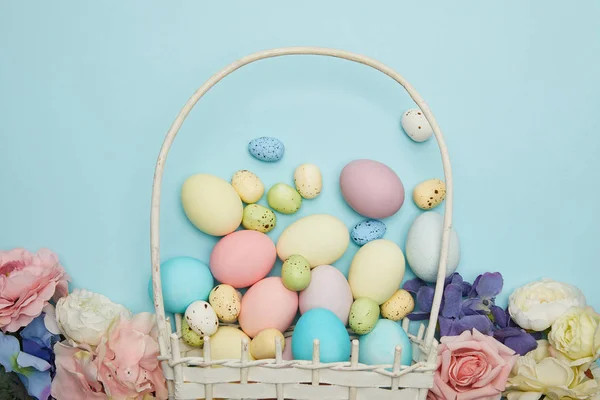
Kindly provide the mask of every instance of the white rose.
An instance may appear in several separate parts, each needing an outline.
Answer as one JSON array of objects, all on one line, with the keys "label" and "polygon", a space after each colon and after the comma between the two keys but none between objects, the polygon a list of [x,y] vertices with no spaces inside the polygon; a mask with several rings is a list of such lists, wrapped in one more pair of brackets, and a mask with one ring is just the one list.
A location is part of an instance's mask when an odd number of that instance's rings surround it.
[{"label": "white rose", "polygon": [[572,365],[577,366],[589,363],[595,360],[600,354],[600,343],[595,339],[600,323],[600,315],[595,312],[590,306],[585,308],[572,308],[557,319],[552,325],[550,333],[548,335],[548,339],[553,348],[560,352],[570,360]]},{"label": "white rose", "polygon": [[543,331],[550,327],[554,321],[571,307],[583,307],[587,304],[583,293],[577,288],[571,285],[548,279],[542,279],[542,280],[531,283],[517,289],[510,295],[509,302],[509,312],[513,320],[522,328],[537,331]]},{"label": "white rose", "polygon": [[87,344],[91,346],[95,346],[99,344],[102,336],[104,335],[116,317],[120,316],[130,319],[132,314],[123,306],[112,302],[105,296],[85,290],[75,289],[72,293],[67,296],[60,299],[56,306],[56,320],[61,331],[68,339],[80,344]]}]

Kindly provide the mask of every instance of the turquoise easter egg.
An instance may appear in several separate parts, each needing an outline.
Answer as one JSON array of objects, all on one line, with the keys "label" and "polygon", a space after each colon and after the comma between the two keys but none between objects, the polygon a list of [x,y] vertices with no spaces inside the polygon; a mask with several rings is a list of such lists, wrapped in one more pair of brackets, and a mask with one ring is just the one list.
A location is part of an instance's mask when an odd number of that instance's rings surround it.
[{"label": "turquoise easter egg", "polygon": [[408,336],[399,323],[385,319],[380,319],[373,330],[365,335],[359,337],[359,362],[364,364],[375,365],[393,364],[396,345],[402,347],[401,365],[411,365],[412,361],[412,344]]},{"label": "turquoise easter egg", "polygon": [[[165,310],[172,313],[184,313],[187,307],[193,302],[198,300],[207,301],[210,293],[214,285],[214,279],[208,266],[199,260],[191,257],[175,257],[166,261],[161,264],[161,273],[162,291]],[[151,299],[153,299],[152,281],[149,282],[149,294]]]},{"label": "turquoise easter egg", "polygon": [[350,337],[343,323],[332,311],[322,308],[315,308],[306,312],[301,316],[296,325],[292,337],[292,352],[294,360],[312,360],[313,348],[313,341],[317,338],[320,342],[320,361],[324,363],[348,361],[350,356],[351,350]]}]

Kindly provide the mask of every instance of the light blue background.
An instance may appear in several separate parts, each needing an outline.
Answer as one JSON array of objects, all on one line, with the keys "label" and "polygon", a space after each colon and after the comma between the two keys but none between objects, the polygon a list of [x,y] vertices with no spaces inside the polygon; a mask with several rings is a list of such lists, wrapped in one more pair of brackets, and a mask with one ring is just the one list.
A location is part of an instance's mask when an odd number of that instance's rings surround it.
[{"label": "light blue background", "polygon": [[[482,271],[502,271],[507,290],[544,276],[579,285],[592,305],[599,306],[598,275],[600,136],[600,4],[597,0],[561,1],[405,1],[207,2],[110,1],[84,2],[75,0],[56,2],[0,2],[0,249],[49,247],[59,254],[75,285],[99,292],[138,311],[153,309],[146,293],[149,270],[149,207],[154,164],[165,133],[185,100],[212,74],[234,60],[255,51],[280,46],[313,45],[334,47],[371,55],[401,72],[429,103],[447,137],[455,178],[455,225],[462,242],[463,256],[458,270],[471,279]],[[167,162],[162,208],[162,258],[188,254],[206,260],[215,240],[200,233],[186,220],[177,198],[184,178],[196,172],[214,173],[227,180],[236,169],[253,169],[268,186],[279,181],[290,182],[297,163],[316,162],[324,172],[325,188],[319,199],[305,202],[299,214],[281,218],[273,238],[290,222],[301,216],[323,211],[341,217],[349,227],[360,220],[341,200],[336,181],[343,164],[355,158],[374,158],[391,165],[403,179],[408,195],[417,182],[442,175],[436,142],[412,143],[398,127],[402,112],[414,106],[400,86],[378,72],[342,60],[298,57],[265,61],[236,72],[202,99],[182,128]],[[279,136],[288,148],[283,162],[264,165],[247,155],[246,142],[261,135]],[[398,215],[388,221],[388,238],[404,246],[404,237],[418,211],[409,199]],[[345,271],[356,248],[353,244],[338,266]]]}]

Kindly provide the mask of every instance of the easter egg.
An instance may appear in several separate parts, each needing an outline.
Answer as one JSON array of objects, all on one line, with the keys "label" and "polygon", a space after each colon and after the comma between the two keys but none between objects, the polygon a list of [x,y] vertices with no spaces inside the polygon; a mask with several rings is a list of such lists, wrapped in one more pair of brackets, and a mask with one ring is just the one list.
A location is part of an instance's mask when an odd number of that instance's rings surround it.
[{"label": "easter egg", "polygon": [[267,162],[274,162],[278,161],[283,157],[285,150],[285,146],[279,139],[272,137],[260,137],[250,141],[248,145],[248,150],[252,156],[259,160]]},{"label": "easter egg", "polygon": [[312,199],[318,196],[322,189],[322,176],[319,168],[313,164],[303,164],[296,168],[294,175],[294,183],[299,194],[306,199]]},{"label": "easter egg", "polygon": [[207,234],[215,236],[223,236],[236,230],[239,226],[242,220],[243,208],[242,202],[238,194],[233,187],[226,181],[216,176],[205,174],[196,174],[185,180],[181,190],[181,199],[184,211],[189,220],[200,230]]},{"label": "easter egg", "polygon": [[404,113],[401,122],[402,127],[406,134],[415,142],[423,142],[429,139],[434,132],[422,111],[418,108],[408,110]]},{"label": "easter egg", "polygon": [[292,349],[292,344],[291,346],[292,338],[291,336],[285,338],[285,347],[283,348],[282,357],[283,360],[293,360]]},{"label": "easter egg", "polygon": [[306,289],[299,293],[299,304],[300,312],[303,314],[314,308],[323,308],[332,311],[341,321],[345,326],[348,321],[348,317],[353,300],[351,289],[343,273],[336,268],[330,265],[321,265],[312,270],[310,283]]},{"label": "easter egg", "polygon": [[[227,326],[220,326],[215,334],[210,337],[211,355],[212,360],[232,359],[241,360],[242,339],[246,339],[250,344],[250,338],[243,332],[235,327]],[[248,360],[254,360],[254,358],[250,352],[248,352]]]},{"label": "easter egg", "polygon": [[232,233],[219,240],[212,250],[210,261],[210,268],[213,275],[219,282],[228,284],[236,288],[242,288],[250,286],[266,276],[273,266],[276,259],[276,251],[275,246],[271,239],[263,233],[250,230],[240,230]]},{"label": "easter egg", "polygon": [[[429,211],[418,216],[413,222],[407,235],[406,244],[406,255],[408,263],[416,276],[427,282],[436,282],[440,256],[441,243],[443,227],[443,216],[437,212]],[[452,227],[450,235],[448,258],[446,273],[446,278],[456,271],[460,258],[460,242],[456,231]]]},{"label": "easter egg", "polygon": [[242,299],[241,310],[238,320],[241,328],[248,336],[253,337],[263,330],[269,328],[274,328],[282,332],[289,328],[296,314],[298,307],[298,297],[297,293],[289,290],[283,285],[281,278],[277,277],[268,277],[258,282],[248,289]]},{"label": "easter egg", "polygon": [[369,219],[360,222],[354,226],[352,230],[350,235],[352,239],[357,245],[362,246],[367,243],[374,240],[381,239],[385,235],[387,228],[384,222],[377,220]]},{"label": "easter egg", "polygon": [[241,298],[236,290],[232,286],[225,284],[221,284],[212,289],[209,295],[209,302],[216,314],[219,320],[226,323],[231,323],[236,321],[239,315],[241,308]]},{"label": "easter egg", "polygon": [[245,229],[258,231],[259,232],[266,233],[272,230],[276,224],[276,217],[274,212],[267,208],[258,204],[249,204],[244,209],[242,225]]},{"label": "easter egg", "polygon": [[359,362],[368,365],[383,365],[388,364],[392,365],[394,360],[395,346],[401,346],[402,350],[401,360],[401,365],[411,365],[412,361],[412,344],[408,336],[399,323],[385,319],[380,319],[375,326],[373,330],[365,335],[360,336],[359,341]]},{"label": "easter egg", "polygon": [[[165,310],[171,313],[178,313],[183,314],[188,306],[193,302],[197,300],[207,300],[210,292],[215,283],[208,266],[193,257],[175,257],[166,261],[161,264],[161,276],[162,292]],[[149,286],[149,294],[151,299],[153,299],[152,281],[150,279]]]},{"label": "easter egg", "polygon": [[204,301],[195,301],[186,308],[185,315],[185,319],[189,327],[200,336],[210,336],[215,333],[219,325],[217,316],[214,310],[210,305],[210,304]]},{"label": "easter egg", "polygon": [[445,183],[438,179],[430,179],[418,184],[413,191],[413,200],[420,209],[429,210],[438,206],[444,200],[446,193]]},{"label": "easter egg", "polygon": [[395,321],[399,321],[414,310],[415,304],[412,295],[404,289],[399,289],[396,293],[381,305],[381,314],[383,318],[389,319]]},{"label": "easter egg", "polygon": [[270,207],[283,214],[292,214],[298,211],[302,203],[302,199],[299,193],[295,189],[288,185],[283,183],[278,183],[270,188],[267,194],[267,201]]},{"label": "easter egg", "polygon": [[394,242],[383,239],[379,239],[368,243],[359,249],[352,261],[349,272],[348,279],[354,298],[365,297],[370,298],[380,304],[384,303],[388,299],[398,290],[405,273],[405,261],[404,256],[400,248]]},{"label": "easter egg", "polygon": [[285,340],[283,334],[279,331],[277,329],[269,328],[258,333],[252,340],[250,344],[250,351],[255,359],[271,359],[276,357],[276,337],[280,338],[282,349],[283,351],[285,344]]},{"label": "easter egg", "polygon": [[310,265],[306,259],[299,255],[292,255],[283,263],[282,270],[282,282],[287,289],[294,291],[300,291],[306,289],[311,280],[311,272]]},{"label": "easter egg", "polygon": [[368,218],[377,219],[385,218],[393,215],[401,208],[405,197],[403,184],[398,176],[390,167],[378,161],[362,159],[350,162],[343,169],[340,176],[340,186],[343,197],[350,207],[359,214]]},{"label": "easter egg", "polygon": [[277,243],[277,253],[280,259],[284,261],[294,254],[302,255],[309,263],[312,269],[319,265],[331,264],[337,260],[343,255],[347,248],[349,243],[349,233],[344,223],[335,217],[324,214],[316,214],[299,219],[287,227],[281,234]]},{"label": "easter egg", "polygon": [[231,180],[231,184],[238,194],[242,201],[249,204],[257,202],[264,195],[264,185],[257,175],[247,170],[241,170],[234,173]]},{"label": "easter egg", "polygon": [[334,313],[326,309],[320,308],[315,308],[307,312],[301,316],[296,325],[292,337],[292,354],[294,359],[299,360],[312,360],[313,348],[313,340],[318,339],[320,343],[320,361],[324,363],[347,361],[349,358],[351,350],[350,337],[344,325]]},{"label": "easter egg", "polygon": [[185,318],[181,322],[181,332],[183,341],[190,346],[195,347],[201,347],[204,341],[203,336],[201,336],[197,333],[192,330],[188,324]]},{"label": "easter egg", "polygon": [[375,326],[379,318],[380,311],[379,306],[373,299],[362,297],[355,300],[350,309],[349,322],[350,327],[356,334],[363,335],[369,333]]}]

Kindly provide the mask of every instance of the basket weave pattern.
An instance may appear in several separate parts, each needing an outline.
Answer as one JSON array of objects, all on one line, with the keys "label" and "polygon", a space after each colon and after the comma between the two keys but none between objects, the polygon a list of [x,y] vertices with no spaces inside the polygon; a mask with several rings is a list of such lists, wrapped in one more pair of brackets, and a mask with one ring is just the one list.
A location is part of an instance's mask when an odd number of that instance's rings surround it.
[{"label": "basket weave pattern", "polygon": [[[213,76],[195,92],[180,112],[169,130],[161,149],[156,165],[153,188],[151,214],[151,248],[154,303],[159,329],[160,358],[168,386],[170,399],[290,399],[322,400],[327,399],[351,400],[394,399],[425,399],[429,388],[433,385],[433,372],[437,366],[437,343],[434,338],[436,323],[440,308],[447,261],[452,215],[452,178],[449,157],[441,131],[426,103],[409,83],[398,73],[381,63],[368,57],[340,50],[312,47],[293,47],[268,50],[250,55],[231,64]],[[222,79],[243,66],[259,60],[286,55],[311,55],[335,57],[361,63],[381,71],[403,86],[422,111],[433,129],[440,151],[447,189],[438,274],[430,322],[427,328],[420,323],[417,335],[409,335],[413,348],[413,365],[401,367],[400,362],[402,350],[399,346],[394,349],[394,363],[390,365],[366,365],[358,363],[359,343],[355,338],[352,342],[350,361],[334,363],[319,363],[320,345],[317,339],[313,344],[313,357],[311,361],[300,360],[286,361],[282,359],[282,343],[276,340],[276,359],[249,361],[249,342],[245,339],[240,343],[242,357],[238,360],[211,360],[210,337],[205,337],[203,350],[187,346],[181,339],[181,315],[175,315],[176,332],[172,331],[171,323],[165,314],[160,274],[159,226],[160,195],[165,162],[170,148],[185,119],[199,99]],[[401,324],[408,333],[410,321],[406,318]],[[290,337],[293,331],[292,326],[284,335]]]}]

